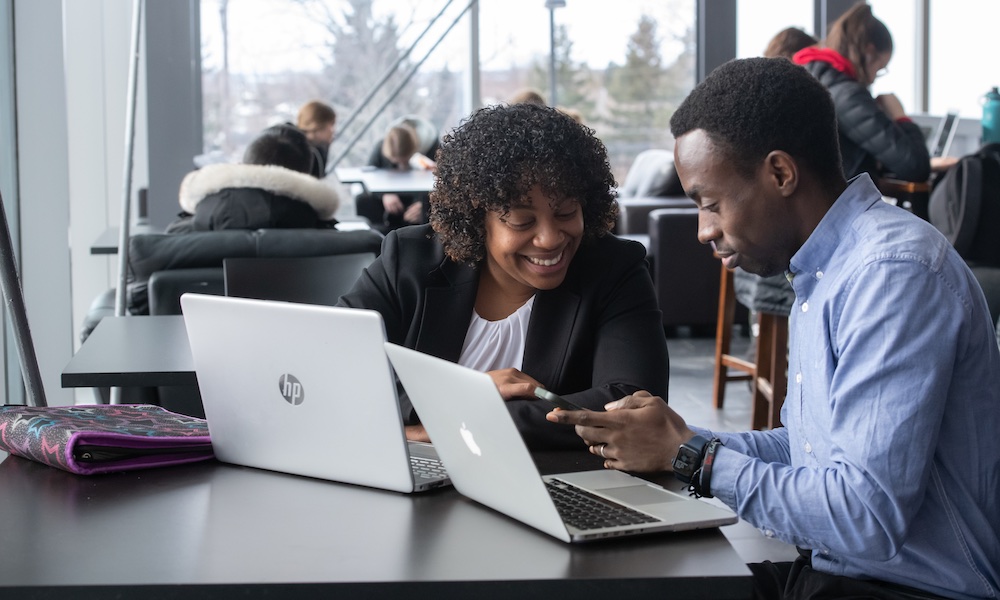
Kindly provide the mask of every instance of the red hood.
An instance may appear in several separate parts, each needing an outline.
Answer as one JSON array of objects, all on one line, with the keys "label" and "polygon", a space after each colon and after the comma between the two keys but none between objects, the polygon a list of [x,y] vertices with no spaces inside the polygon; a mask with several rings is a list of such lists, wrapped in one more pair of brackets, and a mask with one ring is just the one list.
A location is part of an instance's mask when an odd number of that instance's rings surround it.
[{"label": "red hood", "polygon": [[805,65],[811,62],[819,61],[828,63],[837,70],[857,80],[857,75],[853,64],[841,54],[830,48],[824,48],[808,47],[794,54],[792,61],[798,65]]}]

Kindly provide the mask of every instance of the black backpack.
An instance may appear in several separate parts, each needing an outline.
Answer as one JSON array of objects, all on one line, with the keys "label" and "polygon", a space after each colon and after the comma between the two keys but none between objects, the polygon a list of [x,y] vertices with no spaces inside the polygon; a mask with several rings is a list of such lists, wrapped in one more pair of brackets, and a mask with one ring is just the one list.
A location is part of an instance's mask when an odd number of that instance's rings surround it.
[{"label": "black backpack", "polygon": [[934,187],[929,200],[929,221],[948,238],[960,255],[968,261],[983,265],[1000,266],[1000,143],[993,143],[985,146],[975,153],[964,157],[944,174]]}]

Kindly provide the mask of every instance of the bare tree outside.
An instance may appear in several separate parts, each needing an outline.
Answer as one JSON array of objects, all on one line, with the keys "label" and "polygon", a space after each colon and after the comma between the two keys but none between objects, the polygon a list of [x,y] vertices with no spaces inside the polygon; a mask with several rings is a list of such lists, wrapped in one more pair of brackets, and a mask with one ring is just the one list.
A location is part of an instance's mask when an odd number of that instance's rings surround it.
[{"label": "bare tree outside", "polygon": [[[386,72],[399,61],[398,66],[380,89],[364,106],[348,130],[338,129],[331,156],[343,151],[341,145],[354,137],[369,120],[375,119],[344,161],[345,165],[364,164],[390,124],[404,115],[416,115],[429,119],[440,127],[459,118],[458,73],[443,69],[434,72],[418,71],[403,85],[416,59],[409,57],[401,58],[407,49],[401,41],[401,32],[408,28],[425,26],[418,22],[397,23],[394,16],[377,16],[373,11],[374,0],[271,0],[270,4],[287,19],[297,19],[323,32],[311,43],[303,42],[301,52],[320,66],[312,71],[296,70],[260,75],[208,69],[202,70],[205,99],[205,150],[233,159],[234,151],[245,146],[259,131],[277,122],[292,121],[299,106],[312,99],[319,99],[333,106],[341,123],[356,109]],[[223,34],[230,25],[226,20],[241,3],[231,3],[225,11],[226,0],[215,0],[219,5]],[[376,117],[376,111],[399,85],[403,86],[385,111]],[[211,0],[202,1],[204,11]]]},{"label": "bare tree outside", "polygon": [[[404,85],[407,75],[469,2],[436,0],[201,0],[202,16],[205,151],[222,160],[238,160],[242,148],[264,128],[277,122],[292,121],[299,106],[315,98],[332,105],[338,113],[337,135],[330,157],[338,156],[369,120],[373,122],[340,166],[364,165],[391,123],[406,114],[429,119],[443,134],[463,120],[469,109],[463,96],[468,76],[468,26],[466,20],[446,37],[452,45],[465,45],[449,54],[439,48]],[[556,27],[556,56],[559,105],[579,111],[585,123],[596,130],[609,149],[613,169],[620,181],[637,153],[650,147],[673,147],[667,126],[670,115],[694,84],[694,30],[692,0],[622,0],[617,10],[592,10],[585,0],[574,0],[555,14],[567,19]],[[481,0],[481,30],[489,30],[493,41],[481,46],[481,89],[485,102],[502,102],[524,86],[548,90],[548,14],[540,0]],[[450,9],[409,54],[410,47],[438,12]],[[365,102],[373,86],[398,62],[382,89]],[[374,115],[399,85],[399,92],[381,115]],[[590,59],[595,47],[605,51],[609,59]],[[345,128],[343,123],[360,106],[355,121]],[[547,34],[539,37],[528,25],[539,25]],[[251,53],[253,61],[240,60]]]},{"label": "bare tree outside", "polygon": [[[607,144],[616,148],[612,154],[617,172],[631,163],[640,151],[650,148],[672,148],[673,140],[669,133],[669,118],[694,84],[693,54],[683,53],[669,64],[662,55],[663,42],[657,21],[649,15],[642,15],[627,45],[626,59],[622,65],[610,65],[605,74],[608,101],[602,117],[602,135]],[[688,28],[682,32],[686,46],[693,41],[693,28]]]}]

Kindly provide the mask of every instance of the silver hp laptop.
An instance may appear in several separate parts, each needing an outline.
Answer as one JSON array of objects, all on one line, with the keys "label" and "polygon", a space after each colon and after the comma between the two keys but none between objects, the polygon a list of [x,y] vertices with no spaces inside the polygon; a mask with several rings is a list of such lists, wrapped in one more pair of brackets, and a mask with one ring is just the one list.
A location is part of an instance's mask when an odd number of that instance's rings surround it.
[{"label": "silver hp laptop", "polygon": [[375,311],[194,294],[184,294],[181,303],[204,408],[216,456],[224,462],[409,493],[428,490],[450,483],[432,445],[406,441],[393,376],[383,348],[385,337],[381,316]]},{"label": "silver hp laptop", "polygon": [[386,342],[385,347],[393,365],[459,492],[502,513],[564,541],[577,542],[608,537],[714,527],[736,522],[738,517],[730,511],[666,489],[619,471],[601,470],[541,476],[511,418],[503,400],[489,375]]}]

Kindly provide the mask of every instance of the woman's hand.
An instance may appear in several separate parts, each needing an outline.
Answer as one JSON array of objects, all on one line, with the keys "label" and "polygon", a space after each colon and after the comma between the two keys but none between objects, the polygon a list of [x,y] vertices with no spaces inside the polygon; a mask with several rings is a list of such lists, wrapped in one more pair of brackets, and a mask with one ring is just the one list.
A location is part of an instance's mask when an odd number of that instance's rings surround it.
[{"label": "woman's hand", "polygon": [[882,94],[875,98],[875,102],[882,111],[894,121],[907,116],[905,111],[901,103],[895,94]]},{"label": "woman's hand", "polygon": [[431,441],[423,425],[409,425],[404,427],[406,439],[411,441],[424,442],[430,443]]},{"label": "woman's hand", "polygon": [[385,211],[390,214],[398,214],[404,211],[405,207],[399,196],[400,195],[388,193],[382,196],[382,202]]},{"label": "woman's hand", "polygon": [[498,370],[488,372],[504,400],[509,401],[515,399],[530,398],[534,398],[534,387],[543,387],[539,382],[517,369],[510,368],[506,369]]},{"label": "woman's hand", "polygon": [[938,172],[945,171],[956,164],[961,160],[957,157],[932,157],[930,160],[931,170],[934,172]]}]

